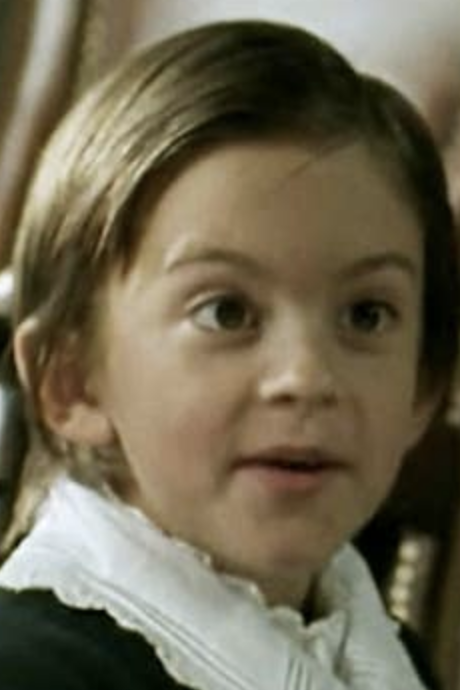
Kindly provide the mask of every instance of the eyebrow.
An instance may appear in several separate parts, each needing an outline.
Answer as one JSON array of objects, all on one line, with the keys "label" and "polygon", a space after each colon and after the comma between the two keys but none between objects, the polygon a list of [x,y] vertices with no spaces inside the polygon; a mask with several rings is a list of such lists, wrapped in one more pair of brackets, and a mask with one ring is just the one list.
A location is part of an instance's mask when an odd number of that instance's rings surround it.
[{"label": "eyebrow", "polygon": [[263,271],[262,266],[253,258],[241,252],[231,249],[223,249],[218,247],[197,245],[193,247],[189,246],[185,246],[174,251],[167,255],[164,262],[165,271],[169,273],[181,267],[203,263],[224,263],[236,265],[246,271],[262,273]]},{"label": "eyebrow", "polygon": [[414,283],[418,280],[420,271],[414,260],[402,252],[393,251],[389,251],[373,255],[366,256],[356,261],[350,266],[345,268],[341,273],[346,278],[357,278],[372,273],[387,270],[393,270],[395,269],[404,274]]}]

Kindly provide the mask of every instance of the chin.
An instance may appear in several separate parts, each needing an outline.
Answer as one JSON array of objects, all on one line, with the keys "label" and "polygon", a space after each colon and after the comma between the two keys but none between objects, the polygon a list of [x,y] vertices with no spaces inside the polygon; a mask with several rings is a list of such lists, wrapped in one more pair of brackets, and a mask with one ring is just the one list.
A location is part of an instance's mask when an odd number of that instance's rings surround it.
[{"label": "chin", "polygon": [[254,554],[238,567],[243,577],[254,581],[260,585],[262,590],[266,588],[263,583],[288,583],[296,590],[307,590],[311,582],[326,564],[329,557],[305,551],[300,552],[283,549],[278,551],[259,554],[258,559],[254,558]]}]

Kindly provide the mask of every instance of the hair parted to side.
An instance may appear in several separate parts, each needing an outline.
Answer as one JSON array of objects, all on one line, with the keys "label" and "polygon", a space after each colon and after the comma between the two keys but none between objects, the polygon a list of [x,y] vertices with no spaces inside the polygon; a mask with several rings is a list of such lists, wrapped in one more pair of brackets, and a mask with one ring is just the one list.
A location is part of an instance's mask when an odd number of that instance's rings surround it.
[{"label": "hair parted to side", "polygon": [[[31,421],[43,466],[59,463],[59,445],[42,423],[38,394],[44,373],[59,344],[70,335],[79,337],[82,348],[91,348],[91,336],[97,317],[97,295],[114,268],[128,269],[141,239],[141,224],[136,222],[138,206],[147,194],[152,205],[173,175],[206,149],[225,142],[269,138],[298,139],[315,150],[357,139],[367,143],[394,177],[395,192],[406,196],[420,217],[425,259],[424,331],[420,357],[421,374],[427,385],[445,392],[453,374],[457,351],[458,282],[457,249],[442,167],[428,131],[408,103],[391,88],[356,71],[337,52],[321,40],[299,28],[260,21],[235,21],[212,24],[182,33],[132,55],[90,91],[64,120],[41,157],[20,225],[14,259],[15,285],[14,324],[34,315],[37,326],[29,366],[29,401]],[[77,476],[85,477],[83,466],[76,453],[73,470]]]}]

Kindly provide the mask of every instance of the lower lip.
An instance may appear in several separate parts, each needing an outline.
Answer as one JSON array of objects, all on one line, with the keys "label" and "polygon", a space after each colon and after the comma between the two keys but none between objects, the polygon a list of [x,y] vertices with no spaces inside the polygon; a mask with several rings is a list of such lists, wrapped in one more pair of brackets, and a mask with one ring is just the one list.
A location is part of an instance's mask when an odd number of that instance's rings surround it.
[{"label": "lower lip", "polygon": [[334,467],[326,467],[314,470],[292,470],[266,464],[248,464],[239,468],[241,472],[276,491],[285,492],[312,493],[321,489],[330,478],[338,472],[338,468]]}]

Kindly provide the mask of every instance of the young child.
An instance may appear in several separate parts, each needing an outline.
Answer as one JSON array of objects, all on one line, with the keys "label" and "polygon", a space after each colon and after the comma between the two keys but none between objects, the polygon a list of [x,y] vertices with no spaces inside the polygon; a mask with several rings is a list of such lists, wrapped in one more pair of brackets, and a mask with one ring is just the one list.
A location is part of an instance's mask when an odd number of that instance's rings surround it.
[{"label": "young child", "polygon": [[300,29],[253,20],[209,25],[180,34],[129,59],[93,89],[66,118],[42,156],[22,220],[15,253],[14,353],[29,415],[29,447],[4,543],[5,560],[0,573],[0,686],[1,690],[188,688],[209,690],[419,690],[424,686],[398,638],[397,625],[388,619],[365,565],[349,542],[386,498],[406,454],[445,403],[457,353],[458,274],[456,245],[442,170],[431,139],[411,107],[389,87],[355,72],[332,48]]}]

